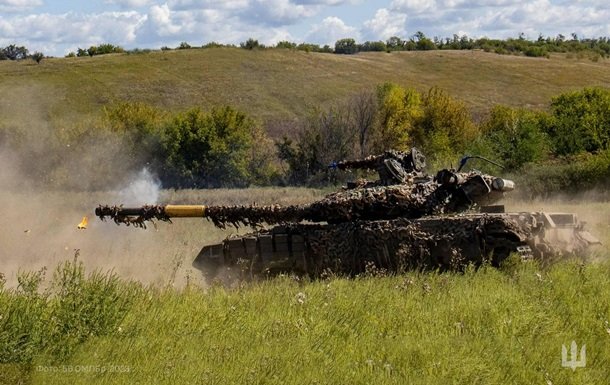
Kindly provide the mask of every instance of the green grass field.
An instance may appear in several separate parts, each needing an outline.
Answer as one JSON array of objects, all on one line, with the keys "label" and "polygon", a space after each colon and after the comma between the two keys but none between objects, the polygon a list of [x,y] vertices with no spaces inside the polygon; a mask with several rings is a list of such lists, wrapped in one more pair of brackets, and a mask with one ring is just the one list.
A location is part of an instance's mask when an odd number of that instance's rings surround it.
[{"label": "green grass field", "polygon": [[[348,279],[334,278],[313,282],[284,277],[231,289],[213,287],[206,290],[190,287],[183,290],[144,288],[97,277],[90,280],[71,279],[64,295],[50,300],[36,315],[34,301],[25,294],[1,292],[2,308],[14,311],[21,311],[22,321],[41,326],[28,329],[30,333],[40,332],[41,342],[33,341],[31,360],[28,364],[3,364],[3,383],[59,384],[186,383],[208,384],[401,383],[431,384],[462,383],[503,384],[507,383],[608,384],[610,362],[610,265],[606,263],[589,265],[565,262],[544,271],[532,263],[512,265],[499,270],[490,267],[464,273],[410,273],[394,276]],[[573,341],[586,345],[586,367],[573,370],[561,366],[561,347]],[[38,316],[43,320],[29,320]]]},{"label": "green grass field", "polygon": [[562,54],[546,59],[500,55],[478,51],[453,51],[366,53],[355,55],[334,55],[285,50],[247,50],[236,48],[216,48],[157,52],[135,55],[117,54],[86,58],[66,58],[46,59],[38,65],[32,61],[13,62],[9,61],[0,62],[0,91],[4,96],[0,102],[0,123],[17,124],[23,116],[14,116],[27,107],[29,119],[40,118],[58,127],[67,122],[98,114],[103,106],[114,101],[141,101],[172,110],[196,106],[232,105],[257,118],[266,120],[287,119],[305,115],[312,107],[333,103],[355,92],[389,81],[423,90],[437,85],[468,104],[476,114],[487,110],[494,104],[539,108],[547,106],[552,96],[587,86],[604,86],[610,83],[610,60],[595,61],[568,59]]},{"label": "green grass field", "polygon": [[[461,273],[409,272],[398,275],[369,275],[351,279],[335,277],[314,281],[285,277],[224,287],[199,281],[195,272],[184,269],[204,242],[218,241],[234,230],[218,231],[205,221],[179,221],[143,231],[94,221],[86,232],[71,231],[72,245],[58,260],[70,260],[75,248],[80,249],[79,260],[61,265],[54,273],[50,259],[44,281],[37,274],[21,275],[21,281],[0,289],[0,384],[47,384],[198,383],[202,384],[371,383],[478,383],[607,384],[610,377],[610,261],[610,221],[607,203],[579,201],[506,202],[509,210],[576,211],[604,244],[585,261],[565,261],[549,267],[513,260],[501,269],[486,267]],[[206,200],[210,203],[283,202],[309,202],[323,193],[316,190],[267,188],[263,189],[163,192],[162,200],[182,203]],[[48,213],[57,217],[53,228],[73,228],[90,201],[112,199],[112,194],[46,195],[54,208]],[[562,368],[561,347],[573,341],[587,346],[586,368]],[[40,236],[40,249],[53,250],[54,244]],[[35,220],[35,207],[31,207],[24,220]],[[33,226],[29,236],[37,234],[41,229]],[[43,253],[31,245],[30,251]]]}]

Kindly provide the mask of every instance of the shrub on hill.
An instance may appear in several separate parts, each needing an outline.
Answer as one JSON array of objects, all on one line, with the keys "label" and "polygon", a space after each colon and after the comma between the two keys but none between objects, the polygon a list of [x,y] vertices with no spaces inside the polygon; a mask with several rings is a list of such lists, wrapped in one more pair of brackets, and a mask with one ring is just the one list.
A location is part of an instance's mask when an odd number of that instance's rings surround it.
[{"label": "shrub on hill", "polygon": [[344,38],[346,39],[341,39],[337,41],[336,40],[334,52],[337,54],[354,54],[358,52],[359,48],[354,39],[350,38]]},{"label": "shrub on hill", "polygon": [[28,57],[28,49],[23,46],[19,46],[12,44],[0,49],[0,60],[20,60],[24,59]]},{"label": "shrub on hill", "polygon": [[525,164],[546,159],[551,148],[548,136],[544,131],[549,118],[548,114],[540,112],[534,112],[523,109],[518,109],[505,106],[495,106],[488,117],[480,124],[481,135],[473,141],[471,145],[467,147],[469,153],[485,156],[496,160],[505,166],[505,171],[519,170]]},{"label": "shrub on hill", "polygon": [[265,46],[259,43],[258,40],[251,38],[250,37],[247,41],[240,43],[240,46],[241,48],[251,50],[259,48],[265,48]]},{"label": "shrub on hill", "polygon": [[559,155],[575,154],[585,152],[596,152],[607,148],[610,144],[610,89],[596,88],[586,88],[580,91],[564,93],[552,99],[551,105],[552,119],[548,128],[548,132],[553,142],[555,153]]},{"label": "shrub on hill", "polygon": [[254,128],[254,122],[243,114],[230,107],[212,109],[208,114],[197,107],[176,115],[163,127],[162,140],[162,167],[160,171],[161,177],[165,186],[194,188],[201,187],[218,187],[235,186],[242,187],[248,185],[249,180],[248,165],[248,153],[253,144],[250,133]]},{"label": "shrub on hill", "polygon": [[126,51],[122,47],[118,46],[109,43],[105,43],[97,46],[90,46],[88,49],[78,48],[76,54],[77,57],[102,55],[114,53],[123,53]]}]

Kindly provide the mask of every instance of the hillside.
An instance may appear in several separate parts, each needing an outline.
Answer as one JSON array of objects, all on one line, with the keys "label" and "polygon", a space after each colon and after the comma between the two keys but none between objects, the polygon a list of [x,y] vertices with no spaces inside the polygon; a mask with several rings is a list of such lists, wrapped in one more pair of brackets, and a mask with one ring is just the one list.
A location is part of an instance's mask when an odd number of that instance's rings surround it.
[{"label": "hillside", "polygon": [[546,106],[553,95],[587,86],[610,84],[610,61],[569,60],[562,55],[547,59],[500,55],[478,51],[441,51],[378,53],[362,53],[355,55],[335,55],[286,50],[247,50],[236,48],[214,48],[153,52],[145,54],[119,54],[82,58],[63,58],[45,59],[38,65],[32,61],[13,62],[9,61],[0,62],[0,123],[22,121],[21,113],[33,114],[55,125],[67,120],[81,119],[98,113],[101,107],[112,101],[142,101],[161,107],[175,110],[195,105],[208,105],[230,104],[257,118],[265,120],[283,119],[303,116],[311,106],[321,105],[343,98],[356,91],[389,81],[423,90],[439,85],[455,97],[465,100],[475,113],[483,112],[496,103],[534,108]]}]

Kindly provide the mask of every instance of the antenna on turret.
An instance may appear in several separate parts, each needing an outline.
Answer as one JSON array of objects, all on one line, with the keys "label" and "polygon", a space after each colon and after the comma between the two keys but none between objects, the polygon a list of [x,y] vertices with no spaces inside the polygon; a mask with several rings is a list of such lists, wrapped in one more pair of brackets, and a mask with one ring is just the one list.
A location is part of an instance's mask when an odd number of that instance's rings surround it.
[{"label": "antenna on turret", "polygon": [[480,159],[488,162],[501,168],[501,169],[505,169],[506,168],[502,165],[496,162],[481,156],[476,155],[472,155],[472,156],[468,155],[461,158],[459,167],[456,172],[460,172],[461,170],[466,164],[469,159]]}]

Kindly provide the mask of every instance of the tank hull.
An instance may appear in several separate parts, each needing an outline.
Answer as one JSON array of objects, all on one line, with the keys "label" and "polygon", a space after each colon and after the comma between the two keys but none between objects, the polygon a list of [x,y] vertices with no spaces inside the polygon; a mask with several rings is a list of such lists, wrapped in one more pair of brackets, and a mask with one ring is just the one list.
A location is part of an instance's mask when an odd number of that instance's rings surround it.
[{"label": "tank hull", "polygon": [[391,220],[356,221],[333,224],[289,224],[259,231],[237,237],[231,237],[218,244],[205,246],[192,264],[209,277],[213,277],[223,268],[227,268],[241,278],[291,273],[315,277],[325,274],[356,275],[372,269],[396,272],[412,269],[461,269],[469,264],[479,265],[487,261],[496,267],[512,253],[518,253],[523,258],[553,259],[569,254],[579,254],[598,241],[584,230],[574,214],[536,212],[538,213],[498,213],[433,216],[417,219],[400,218]]}]

